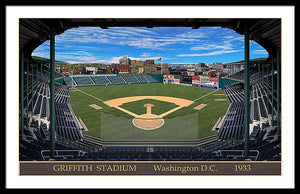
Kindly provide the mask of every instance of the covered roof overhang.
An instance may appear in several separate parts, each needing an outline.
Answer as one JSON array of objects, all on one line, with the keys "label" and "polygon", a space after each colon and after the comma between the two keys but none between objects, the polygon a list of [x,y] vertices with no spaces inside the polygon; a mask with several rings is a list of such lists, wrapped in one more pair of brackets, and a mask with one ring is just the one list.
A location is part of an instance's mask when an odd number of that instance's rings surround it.
[{"label": "covered roof overhang", "polygon": [[61,19],[40,19],[19,19],[19,45],[20,51],[23,51],[25,55],[30,55],[37,47],[50,38],[50,30],[51,26],[55,26],[56,30],[56,34],[60,34],[71,28],[84,27],[99,27],[103,29],[106,29],[110,27],[145,27],[149,28],[158,27],[189,27],[193,29],[197,29],[201,27],[222,27],[231,29],[242,35],[244,32],[244,27],[249,27],[250,39],[256,42],[266,49],[270,56],[275,56],[277,49],[281,50],[281,19],[245,19],[233,18],[235,19],[225,18],[218,19],[216,18],[211,19],[201,18],[119,18],[103,18],[83,19],[79,18]]}]

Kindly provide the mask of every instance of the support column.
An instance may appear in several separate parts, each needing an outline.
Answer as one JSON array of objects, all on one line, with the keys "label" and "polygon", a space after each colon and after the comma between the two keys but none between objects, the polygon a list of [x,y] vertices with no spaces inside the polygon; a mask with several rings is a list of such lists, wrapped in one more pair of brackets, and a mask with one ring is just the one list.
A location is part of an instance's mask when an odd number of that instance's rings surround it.
[{"label": "support column", "polygon": [[260,63],[258,63],[258,84],[262,83],[261,82],[261,78],[260,69]]},{"label": "support column", "polygon": [[[48,78],[49,78],[47,82],[50,83],[50,69],[51,63],[49,63],[47,67],[48,67]],[[54,70],[55,72],[55,67]],[[54,64],[54,66],[55,66],[55,65]],[[54,74],[54,76],[55,76],[55,75]],[[55,77],[54,78],[55,80]]]},{"label": "support column", "polygon": [[36,81],[35,93],[37,89],[38,79],[38,62],[36,65],[36,79],[37,83]]},{"label": "support column", "polygon": [[21,107],[20,113],[21,113],[20,115],[21,119],[20,117],[21,123],[20,125],[21,129],[21,134],[25,133],[24,132],[24,54],[22,50],[21,54],[20,59],[21,57],[21,70],[20,87],[21,97],[20,101],[21,99],[20,105],[21,105],[20,109]]},{"label": "support column", "polygon": [[41,63],[40,76],[40,81],[42,84],[42,74],[43,64]]},{"label": "support column", "polygon": [[34,69],[33,68],[33,64],[31,64],[31,109],[33,114],[33,80],[34,72],[33,74]]},{"label": "support column", "polygon": [[[269,95],[270,97],[269,92],[269,64],[266,65],[267,77],[267,82],[266,87],[267,85],[267,92],[266,90],[267,96],[267,110],[269,110]],[[268,116],[270,114],[268,111]]]},{"label": "support column", "polygon": [[264,82],[264,76],[265,78],[264,69],[265,64],[262,64],[262,85]]},{"label": "support column", "polygon": [[54,95],[55,91],[55,84],[54,86],[55,78],[55,35],[55,27],[53,26],[51,27],[50,42],[50,86],[49,84],[50,88],[50,157],[53,158],[55,157],[55,103],[54,99],[55,99]]},{"label": "support column", "polygon": [[280,56],[280,52],[278,48],[277,50],[277,112],[276,116],[277,120],[277,134],[280,134],[281,116],[280,104],[281,102],[280,96],[281,92],[281,83],[280,81],[281,77],[281,73]]},{"label": "support column", "polygon": [[28,102],[29,94],[29,82],[28,84],[29,78],[29,58],[27,58],[26,61],[26,119],[27,129],[29,129],[29,119],[30,121],[28,108],[29,106],[28,104],[29,100]]},{"label": "support column", "polygon": [[243,156],[248,157],[249,155],[249,134],[250,114],[250,97],[249,71],[250,68],[248,67],[250,66],[249,61],[249,36],[248,27],[245,27],[244,36],[244,54],[245,60],[244,58],[245,63],[244,68],[244,100],[245,105],[244,122],[244,131],[245,147],[244,146],[245,155]]},{"label": "support column", "polygon": [[272,76],[271,76],[272,78],[272,96],[271,94],[272,98],[272,113],[271,126],[273,126],[274,122],[274,58],[272,55],[272,61],[271,65],[272,65],[271,69],[272,73],[271,72]]}]

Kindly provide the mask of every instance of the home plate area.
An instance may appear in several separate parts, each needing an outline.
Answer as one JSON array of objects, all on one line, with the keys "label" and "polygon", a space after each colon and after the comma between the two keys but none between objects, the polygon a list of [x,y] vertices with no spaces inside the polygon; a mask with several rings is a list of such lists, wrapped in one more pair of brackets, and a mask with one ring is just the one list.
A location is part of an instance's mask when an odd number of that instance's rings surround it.
[{"label": "home plate area", "polygon": [[144,107],[146,107],[147,110],[145,111],[148,113],[141,115],[140,115],[133,119],[132,124],[138,128],[146,130],[151,130],[159,128],[164,124],[164,119],[157,115],[151,113],[151,109],[155,106],[152,104],[145,104]]},{"label": "home plate area", "polygon": [[[118,109],[134,117],[133,121],[132,119],[132,124],[136,127],[140,129],[147,130],[153,130],[159,128],[163,126],[165,122],[163,118],[164,117],[184,107],[191,105],[194,102],[189,100],[179,98],[160,96],[137,96],[133,97],[128,97],[116,99],[114,99],[103,102],[107,105]],[[176,104],[178,106],[177,107],[158,115],[152,113],[152,109],[155,105],[150,103],[144,104],[146,114],[143,114],[139,115],[130,111],[120,107],[122,104],[141,100],[145,100],[143,99],[150,99],[162,101]]]}]

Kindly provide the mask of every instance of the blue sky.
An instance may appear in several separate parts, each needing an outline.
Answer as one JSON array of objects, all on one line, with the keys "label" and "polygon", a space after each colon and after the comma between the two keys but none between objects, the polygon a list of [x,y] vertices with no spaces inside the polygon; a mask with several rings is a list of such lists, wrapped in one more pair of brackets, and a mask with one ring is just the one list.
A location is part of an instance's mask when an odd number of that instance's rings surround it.
[{"label": "blue sky", "polygon": [[[243,60],[244,56],[243,50],[244,48],[244,40],[243,36],[230,29],[218,27],[202,27],[198,29],[193,29],[185,27],[159,27],[155,28],[131,27],[126,28],[122,27],[112,27],[108,29],[102,29],[98,27],[81,27],[67,30],[62,34],[56,36],[56,60],[64,61],[70,63],[117,63],[122,56],[127,56],[132,59],[142,60],[163,58],[163,62],[170,63],[197,63],[202,62],[209,64],[216,62],[220,62],[225,63]],[[268,57],[268,53],[259,45],[253,41],[250,42],[250,58]],[[49,58],[49,41],[46,41],[35,50],[32,55]]]}]

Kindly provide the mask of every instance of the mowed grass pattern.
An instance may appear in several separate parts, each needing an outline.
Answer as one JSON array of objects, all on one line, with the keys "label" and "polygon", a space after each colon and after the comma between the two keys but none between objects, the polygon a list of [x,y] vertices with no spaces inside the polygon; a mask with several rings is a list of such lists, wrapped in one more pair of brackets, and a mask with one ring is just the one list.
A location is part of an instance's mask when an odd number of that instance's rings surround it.
[{"label": "mowed grass pattern", "polygon": [[[135,96],[167,96],[181,98],[191,100],[199,99],[194,102],[193,104],[188,107],[181,108],[181,109],[168,115],[167,117],[172,118],[179,116],[183,116],[191,113],[198,112],[198,137],[194,138],[200,138],[215,135],[217,132],[211,130],[218,118],[224,115],[229,105],[229,101],[214,101],[214,99],[220,98],[218,99],[226,98],[226,96],[217,96],[213,94],[224,94],[222,90],[216,91],[211,89],[170,84],[143,84],[121,85],[98,86],[84,87],[78,87],[78,91],[72,91],[70,103],[75,114],[82,119],[89,131],[83,133],[100,138],[100,111],[128,118],[132,118],[133,117],[115,108],[109,107],[104,104],[103,101],[124,97]],[[176,104],[147,99],[124,104],[123,103],[122,107],[137,114],[146,114],[146,108],[142,106],[147,103],[155,104],[154,105],[152,113],[159,114],[167,111],[177,106]],[[208,104],[205,108],[198,110],[192,109],[200,104]],[[97,110],[89,106],[91,104],[95,104],[104,108],[100,110]],[[172,131],[168,134],[172,136]],[[118,139],[117,134],[114,138]],[[200,98],[205,95],[208,95],[202,98]],[[88,95],[96,97],[94,98]],[[143,137],[145,140],[147,137]]]}]

